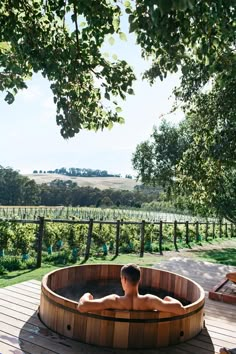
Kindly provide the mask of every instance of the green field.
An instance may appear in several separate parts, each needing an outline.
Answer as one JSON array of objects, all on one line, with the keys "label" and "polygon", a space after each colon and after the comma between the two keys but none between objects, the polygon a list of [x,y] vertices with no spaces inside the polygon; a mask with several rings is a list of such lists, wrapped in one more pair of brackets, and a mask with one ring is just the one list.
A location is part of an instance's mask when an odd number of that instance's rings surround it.
[{"label": "green field", "polygon": [[[37,269],[31,269],[14,271],[0,276],[0,287],[4,287],[32,279],[41,280],[44,275],[51,271],[59,268],[60,267],[48,264],[43,264],[41,268]],[[157,263],[161,260],[160,256],[156,255],[147,254],[141,258],[134,254],[128,255],[121,255],[115,258],[113,256],[101,257],[91,257],[86,264],[103,263],[122,264],[131,263],[135,263],[141,266],[151,266],[156,263]],[[81,264],[83,262],[77,262],[77,264]],[[68,265],[63,265],[66,266]]]}]

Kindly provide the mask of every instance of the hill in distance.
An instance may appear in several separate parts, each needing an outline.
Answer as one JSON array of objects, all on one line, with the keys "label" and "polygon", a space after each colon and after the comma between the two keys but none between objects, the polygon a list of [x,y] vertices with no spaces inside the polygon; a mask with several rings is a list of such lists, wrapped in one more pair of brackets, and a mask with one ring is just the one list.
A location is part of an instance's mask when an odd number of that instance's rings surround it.
[{"label": "hill in distance", "polygon": [[97,188],[101,190],[107,189],[111,189],[126,190],[132,191],[136,185],[142,184],[134,179],[125,178],[117,177],[72,177],[64,175],[59,174],[41,173],[35,174],[37,173],[31,174],[23,174],[27,177],[33,180],[38,184],[46,183],[47,184],[51,182],[56,179],[64,181],[70,180],[76,183],[80,187],[86,187]]}]

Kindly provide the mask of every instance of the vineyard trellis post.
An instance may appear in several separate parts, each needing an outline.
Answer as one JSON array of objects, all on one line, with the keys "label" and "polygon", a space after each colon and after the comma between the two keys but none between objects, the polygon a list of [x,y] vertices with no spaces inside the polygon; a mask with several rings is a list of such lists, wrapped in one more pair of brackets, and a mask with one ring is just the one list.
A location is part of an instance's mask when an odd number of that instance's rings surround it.
[{"label": "vineyard trellis post", "polygon": [[189,223],[187,220],[185,224],[186,228],[186,243],[188,246],[189,242]]},{"label": "vineyard trellis post", "polygon": [[212,237],[214,240],[215,236],[215,222],[213,222],[212,227]]},{"label": "vineyard trellis post", "polygon": [[160,255],[163,255],[162,248],[163,232],[163,223],[160,219],[159,232],[159,251]]},{"label": "vineyard trellis post", "polygon": [[145,227],[145,220],[142,220],[141,226],[140,229],[140,257],[143,257],[144,253],[144,243]]},{"label": "vineyard trellis post", "polygon": [[207,242],[208,238],[208,221],[206,221],[205,235],[205,239]]},{"label": "vineyard trellis post", "polygon": [[116,227],[116,240],[115,253],[116,258],[119,254],[119,250],[120,234],[120,220],[117,220]]},{"label": "vineyard trellis post", "polygon": [[174,242],[175,250],[178,251],[177,240],[177,222],[175,219],[174,224]]},{"label": "vineyard trellis post", "polygon": [[228,233],[227,223],[225,223],[225,237],[228,237],[229,236]]},{"label": "vineyard trellis post", "polygon": [[85,260],[87,260],[89,258],[91,245],[92,236],[93,224],[93,219],[91,219],[89,220],[88,231],[87,240],[86,247],[85,256]]},{"label": "vineyard trellis post", "polygon": [[199,223],[200,222],[196,221],[195,226],[195,239],[197,243],[200,239],[199,234]]},{"label": "vineyard trellis post", "polygon": [[45,224],[44,217],[39,217],[39,225],[37,239],[37,258],[36,267],[39,268],[41,267],[42,259],[42,243],[43,239],[44,229]]}]

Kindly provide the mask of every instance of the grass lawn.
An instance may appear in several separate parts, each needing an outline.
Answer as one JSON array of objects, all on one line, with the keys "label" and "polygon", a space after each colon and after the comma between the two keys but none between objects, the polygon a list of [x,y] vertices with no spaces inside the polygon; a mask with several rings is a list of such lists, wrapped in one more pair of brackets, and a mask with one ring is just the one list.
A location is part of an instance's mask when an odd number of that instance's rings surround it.
[{"label": "grass lawn", "polygon": [[221,249],[197,251],[193,251],[198,258],[211,262],[216,263],[224,264],[229,265],[236,266],[236,248],[223,248]]},{"label": "grass lawn", "polygon": [[[36,280],[41,280],[43,276],[49,272],[59,268],[61,266],[56,266],[47,264],[43,264],[41,268],[37,269],[30,269],[14,271],[8,273],[0,276],[0,288],[8,286],[25,281],[33,279]],[[113,256],[101,257],[98,258],[92,257],[85,263],[88,264],[103,263],[122,264],[131,263],[135,263],[141,266],[150,266],[161,261],[162,257],[157,254],[145,254],[143,258],[141,258],[136,254],[124,254],[114,258]],[[76,264],[80,264],[79,262]]]}]

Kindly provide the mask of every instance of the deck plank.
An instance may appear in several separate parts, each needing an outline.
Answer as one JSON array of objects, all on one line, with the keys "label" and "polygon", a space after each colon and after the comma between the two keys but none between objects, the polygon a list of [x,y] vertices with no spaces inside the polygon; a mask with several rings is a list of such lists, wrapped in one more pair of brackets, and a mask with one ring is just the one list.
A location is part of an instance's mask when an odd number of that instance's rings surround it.
[{"label": "deck plank", "polygon": [[[74,341],[63,337],[46,328],[40,321],[37,315],[37,311],[40,300],[40,282],[33,280],[17,284],[0,289],[0,354],[79,354],[124,354],[123,350],[96,347]],[[205,315],[205,320],[206,328],[196,337],[184,343],[174,346],[152,350],[136,350],[134,354],[218,354],[221,347],[236,348],[236,306],[208,299],[208,292],[218,281],[224,277],[227,272],[236,271],[236,267],[231,267],[203,262],[178,257],[174,259],[159,263],[154,267],[175,272],[190,278],[198,282],[204,289],[206,294]],[[126,350],[125,354],[133,354],[133,350]]]},{"label": "deck plank", "polygon": [[0,340],[0,353],[3,354],[26,354],[26,352],[21,351],[23,350],[18,349],[15,347],[9,344],[7,344],[1,341],[1,337]]}]

